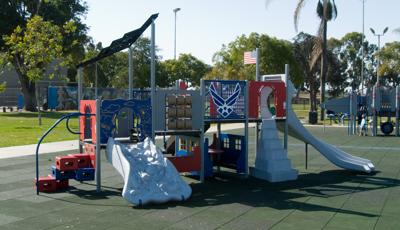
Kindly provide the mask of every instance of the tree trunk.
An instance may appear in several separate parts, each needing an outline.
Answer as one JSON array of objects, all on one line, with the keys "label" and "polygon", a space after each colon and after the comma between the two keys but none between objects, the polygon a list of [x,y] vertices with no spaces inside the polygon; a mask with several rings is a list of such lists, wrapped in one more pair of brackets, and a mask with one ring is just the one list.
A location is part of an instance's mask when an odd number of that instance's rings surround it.
[{"label": "tree trunk", "polygon": [[22,92],[24,96],[25,106],[25,110],[33,112],[37,111],[36,104],[36,100],[35,83],[30,81],[29,80],[27,76],[22,75],[18,74],[22,89]]},{"label": "tree trunk", "polygon": [[[324,17],[323,21],[324,25],[323,26],[323,42],[322,47],[321,66],[321,76],[320,80],[321,84],[321,104],[325,102],[325,88],[327,63],[326,57],[327,49],[327,44],[326,46],[327,40],[327,21]],[[321,108],[321,121],[323,121],[325,116],[325,110],[322,106]]]}]

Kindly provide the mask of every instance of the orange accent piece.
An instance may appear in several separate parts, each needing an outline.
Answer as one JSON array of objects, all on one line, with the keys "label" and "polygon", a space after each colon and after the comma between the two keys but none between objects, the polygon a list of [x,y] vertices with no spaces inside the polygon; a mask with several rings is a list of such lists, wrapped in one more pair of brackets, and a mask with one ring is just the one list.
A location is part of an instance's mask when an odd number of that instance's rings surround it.
[{"label": "orange accent piece", "polygon": [[57,188],[56,181],[53,177],[49,175],[50,176],[44,177],[39,177],[39,178],[38,182],[36,178],[34,180],[35,185],[34,187],[36,191],[36,181],[38,186],[39,192],[43,192],[48,193],[56,192]]},{"label": "orange accent piece", "polygon": [[91,161],[90,154],[85,153],[82,153],[78,154],[70,154],[67,156],[72,156],[77,158],[78,160],[78,168],[89,168],[91,164]]},{"label": "orange accent piece", "polygon": [[93,144],[86,143],[84,146],[84,152],[89,155],[90,159],[90,163],[89,167],[95,168],[96,156],[95,149],[95,145]]},{"label": "orange accent piece", "polygon": [[270,81],[266,82],[252,81],[249,82],[249,118],[259,118],[260,98],[260,92],[263,87],[271,87],[275,96],[275,102],[274,102],[276,110],[276,117],[286,117],[286,111],[284,107],[284,104],[286,100],[286,87],[284,81]]},{"label": "orange accent piece", "polygon": [[185,172],[200,171],[201,169],[201,158],[200,147],[196,146],[197,147],[193,147],[193,153],[192,155],[179,157],[175,156],[167,157],[173,165],[174,165],[178,172]]},{"label": "orange accent piece", "polygon": [[56,159],[56,168],[61,171],[69,171],[78,169],[78,158],[71,156],[57,156]]},{"label": "orange accent piece", "polygon": [[[96,124],[96,116],[91,116],[89,117],[85,116],[81,116],[79,117],[80,129],[80,140],[82,141],[85,139],[92,139],[92,143],[96,143],[96,128],[95,130]],[[95,114],[96,112],[96,101],[94,100],[82,100],[80,101],[80,105],[79,112],[82,114],[88,114],[86,113]],[[91,137],[85,137],[85,128],[90,128]],[[91,124],[86,124],[88,122]]]}]

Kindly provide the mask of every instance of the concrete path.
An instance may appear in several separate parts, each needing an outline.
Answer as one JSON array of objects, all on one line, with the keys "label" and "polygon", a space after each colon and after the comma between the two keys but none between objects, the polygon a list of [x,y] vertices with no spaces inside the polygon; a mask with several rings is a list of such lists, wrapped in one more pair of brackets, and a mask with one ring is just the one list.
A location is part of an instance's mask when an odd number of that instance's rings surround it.
[{"label": "concrete path", "polygon": [[[3,159],[17,157],[32,155],[34,155],[36,151],[37,144],[31,144],[33,145],[14,146],[10,147],[6,147],[0,148],[0,159]],[[45,143],[40,146],[39,152],[40,154],[49,153],[59,152],[64,151],[75,150],[79,148],[79,144],[78,140],[73,140],[69,141],[65,141],[57,142]]]}]

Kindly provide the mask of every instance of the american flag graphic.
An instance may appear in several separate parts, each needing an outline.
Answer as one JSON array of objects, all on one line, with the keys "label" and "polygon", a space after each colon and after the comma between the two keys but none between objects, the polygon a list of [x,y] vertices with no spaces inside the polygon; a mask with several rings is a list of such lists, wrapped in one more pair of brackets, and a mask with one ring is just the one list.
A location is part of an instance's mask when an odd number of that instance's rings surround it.
[{"label": "american flag graphic", "polygon": [[256,51],[250,51],[248,52],[244,52],[244,62],[245,66],[247,64],[256,64],[257,60],[257,55]]}]

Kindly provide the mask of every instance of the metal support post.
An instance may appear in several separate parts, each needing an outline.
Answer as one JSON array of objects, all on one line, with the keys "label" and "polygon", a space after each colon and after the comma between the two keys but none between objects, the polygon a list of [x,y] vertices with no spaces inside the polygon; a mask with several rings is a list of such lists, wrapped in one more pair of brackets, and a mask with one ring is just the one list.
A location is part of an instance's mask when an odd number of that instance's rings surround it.
[{"label": "metal support post", "polygon": [[152,117],[152,138],[154,142],[155,140],[155,131],[154,133],[156,120],[155,117],[155,92],[156,88],[155,79],[155,23],[153,19],[151,26],[151,97]]},{"label": "metal support post", "polygon": [[[199,147],[200,145],[201,162],[200,181],[203,182],[204,182],[205,177],[204,174],[204,162],[205,162],[204,158],[207,157],[208,157],[208,153],[205,153],[204,140],[204,116],[201,116],[201,129],[200,140]],[[204,113],[205,92],[204,80],[202,79],[201,79],[200,84],[200,89],[201,105],[200,103],[201,111]]]},{"label": "metal support post", "polygon": [[133,98],[133,91],[132,93],[133,87],[133,52],[132,47],[129,47],[128,51],[129,51],[128,61],[129,66],[128,73],[129,82],[128,83],[128,98],[131,99]]},{"label": "metal support post", "polygon": [[248,152],[249,146],[248,148],[249,142],[249,133],[248,128],[249,124],[248,113],[248,109],[249,101],[248,103],[249,95],[249,88],[248,81],[246,81],[245,84],[245,92],[244,97],[245,103],[245,139],[246,143],[245,152],[245,175],[247,178],[248,174]]},{"label": "metal support post", "polygon": [[305,143],[305,168],[307,171],[308,167],[308,143]]},{"label": "metal support post", "polygon": [[289,65],[287,64],[285,64],[285,74],[286,92],[286,98],[285,107],[286,115],[284,133],[284,148],[287,152],[288,148],[288,116],[290,107],[290,103],[289,98],[290,98],[289,93],[289,89],[288,91],[289,85]]},{"label": "metal support post", "polygon": [[96,154],[96,165],[95,169],[96,181],[96,191],[99,192],[101,191],[101,138],[100,133],[101,125],[100,123],[101,119],[100,114],[101,108],[100,110],[101,104],[101,100],[97,99],[96,100],[96,141],[95,148]]}]

